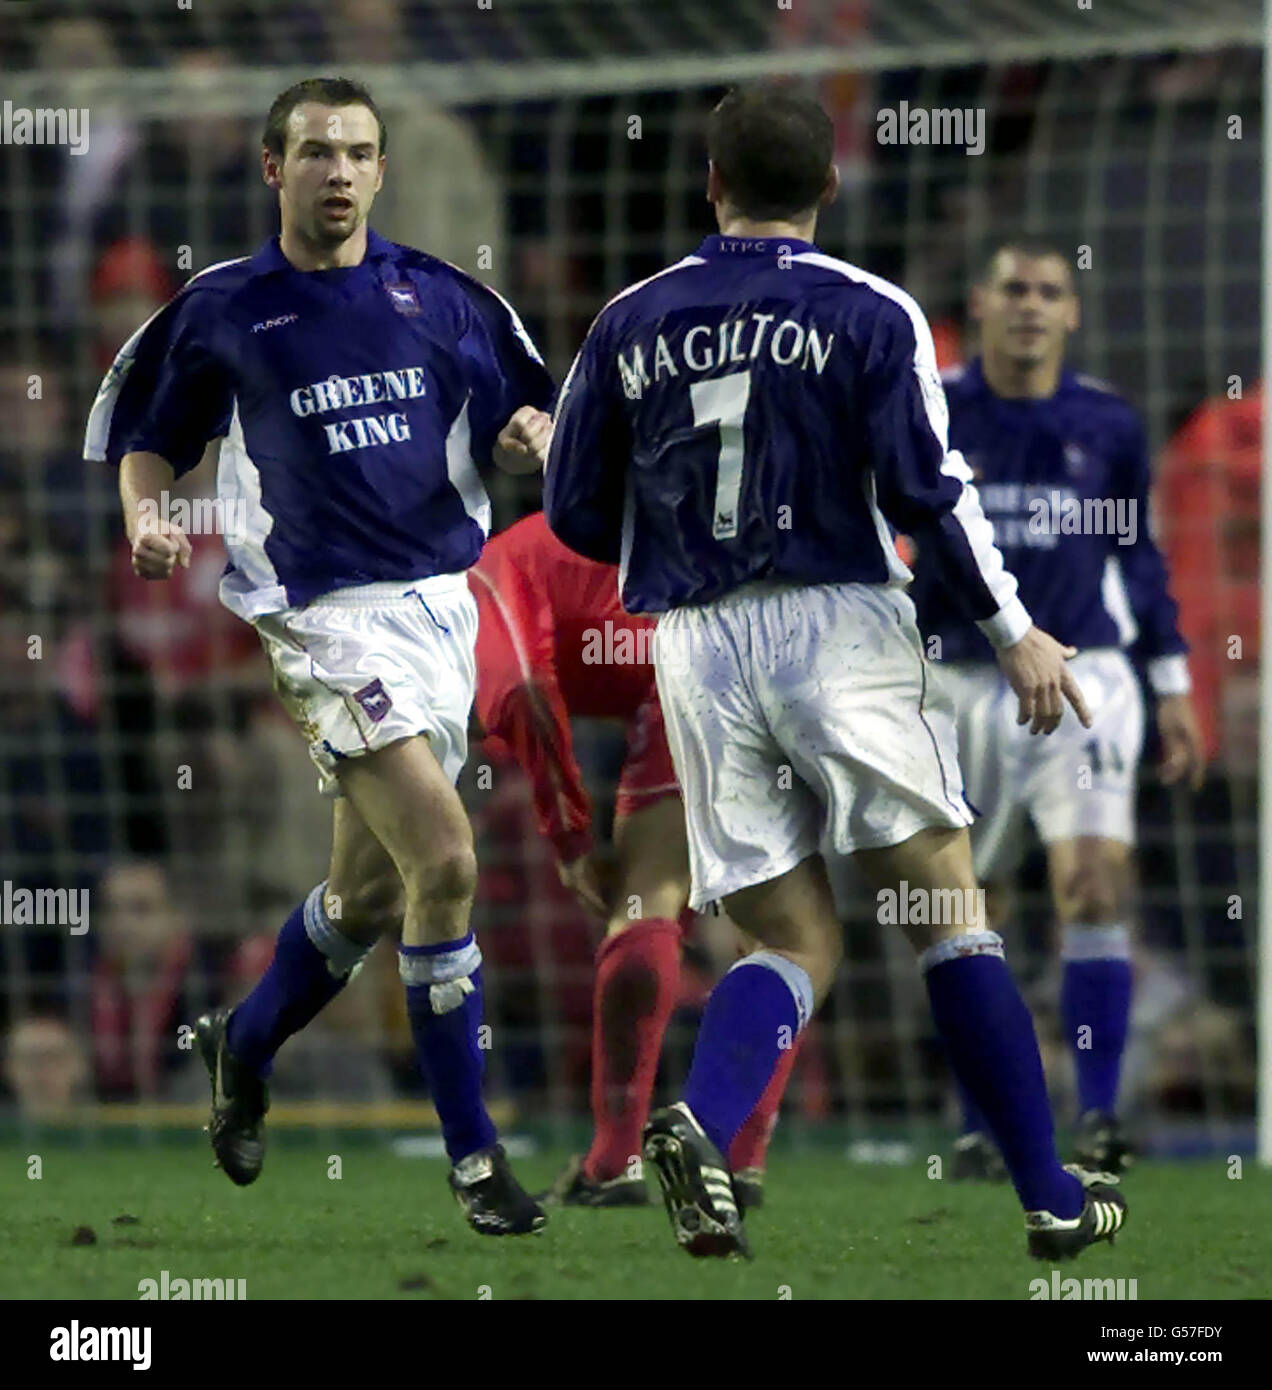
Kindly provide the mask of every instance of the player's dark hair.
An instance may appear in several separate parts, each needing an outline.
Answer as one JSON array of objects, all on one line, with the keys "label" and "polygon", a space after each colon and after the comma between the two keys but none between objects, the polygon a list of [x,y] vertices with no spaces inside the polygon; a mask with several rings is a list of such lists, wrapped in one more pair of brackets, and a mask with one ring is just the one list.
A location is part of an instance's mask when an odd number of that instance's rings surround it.
[{"label": "player's dark hair", "polygon": [[301,103],[312,102],[330,106],[364,105],[375,116],[379,131],[379,155],[385,155],[387,147],[387,129],[383,116],[367,88],[355,80],[339,77],[333,78],[318,77],[303,80],[290,87],[276,97],[268,113],[262,139],[263,146],[278,159],[285,155],[287,122],[293,110]]},{"label": "player's dark hair", "polygon": [[710,113],[707,124],[708,153],[717,170],[730,204],[743,216],[756,220],[788,219],[815,208],[825,188],[834,153],[834,132],[831,120],[815,99],[788,85],[768,83],[731,90]]},{"label": "player's dark hair", "polygon": [[1022,235],[1009,237],[996,241],[982,261],[978,281],[982,284],[988,283],[993,273],[996,262],[1002,254],[1010,252],[1028,259],[1056,258],[1068,265],[1072,276],[1071,258],[1055,244],[1042,237]]}]

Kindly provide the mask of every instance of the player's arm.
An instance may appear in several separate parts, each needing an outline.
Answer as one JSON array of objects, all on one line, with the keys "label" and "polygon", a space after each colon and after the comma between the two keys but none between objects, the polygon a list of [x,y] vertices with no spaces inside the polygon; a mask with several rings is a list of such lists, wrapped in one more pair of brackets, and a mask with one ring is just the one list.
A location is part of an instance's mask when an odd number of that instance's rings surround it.
[{"label": "player's arm", "polygon": [[565,380],[556,406],[548,463],[545,469],[544,508],[548,526],[564,544],[579,554],[602,563],[616,564],[620,561],[624,493],[631,443],[627,418],[614,390],[612,358],[605,353],[601,323],[599,317],[589,332]]},{"label": "player's arm", "polygon": [[99,389],[85,432],[84,457],[91,461],[105,461],[118,467],[121,505],[135,572],[147,579],[169,578],[176,564],[189,566],[191,544],[178,525],[164,519],[163,496],[177,479],[198,465],[210,440],[225,433],[233,407],[233,386],[209,349],[208,331],[214,307],[189,285],[131,336],[120,350]]},{"label": "player's arm", "polygon": [[477,649],[478,683],[477,706],[483,731],[502,740],[530,782],[536,825],[540,833],[552,844],[562,866],[574,862],[592,851],[592,806],[573,747],[569,715],[556,673],[550,614],[547,605],[517,590],[514,581],[481,563],[470,572],[470,580],[481,604]]},{"label": "player's arm", "polygon": [[1016,580],[1007,570],[962,455],[948,448],[948,409],[928,325],[917,304],[885,304],[869,350],[863,389],[877,500],[886,521],[930,550],[965,609],[995,649],[1000,665],[1019,700],[1018,723],[1030,723],[1032,733],[1051,732],[1058,725],[1066,699],[1086,727],[1091,722],[1080,689],[1065,663],[1075,652],[1035,627],[1017,592]]},{"label": "player's arm", "polygon": [[168,579],[177,564],[188,569],[192,553],[191,543],[179,525],[163,517],[159,500],[162,494],[170,489],[174,480],[174,470],[168,462],[156,453],[137,451],[126,454],[120,462],[119,488],[126,534],[129,542],[134,573],[145,579]]},{"label": "player's arm", "polygon": [[1152,534],[1150,505],[1151,469],[1146,437],[1138,418],[1129,424],[1127,444],[1121,459],[1121,493],[1130,500],[1134,529],[1128,545],[1118,543],[1113,550],[1122,573],[1129,602],[1140,633],[1135,648],[1146,660],[1148,679],[1157,701],[1156,715],[1163,753],[1161,775],[1166,784],[1185,780],[1195,790],[1201,786],[1205,771],[1204,742],[1192,698],[1186,643],[1178,627],[1178,607],[1171,593],[1167,566]]},{"label": "player's arm", "polygon": [[492,289],[465,277],[466,299],[459,349],[471,383],[470,418],[472,457],[478,464],[490,462],[511,475],[533,473],[545,466],[552,419],[548,413],[554,387],[540,354],[512,306]]}]

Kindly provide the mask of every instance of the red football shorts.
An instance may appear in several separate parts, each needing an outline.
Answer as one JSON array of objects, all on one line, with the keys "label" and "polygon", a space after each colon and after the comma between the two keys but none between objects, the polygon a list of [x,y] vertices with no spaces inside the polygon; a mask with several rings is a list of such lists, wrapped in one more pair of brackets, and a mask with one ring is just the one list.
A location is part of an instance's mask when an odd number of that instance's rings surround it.
[{"label": "red football shorts", "polygon": [[666,736],[661,708],[656,687],[651,683],[650,693],[637,710],[628,730],[627,751],[620,776],[615,809],[616,818],[625,817],[668,795],[679,795],[679,787]]}]

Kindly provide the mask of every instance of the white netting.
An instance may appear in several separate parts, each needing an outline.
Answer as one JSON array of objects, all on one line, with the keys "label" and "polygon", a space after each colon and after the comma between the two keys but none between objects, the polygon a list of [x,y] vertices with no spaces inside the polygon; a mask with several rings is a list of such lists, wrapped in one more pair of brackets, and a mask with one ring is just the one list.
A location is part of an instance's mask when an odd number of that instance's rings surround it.
[{"label": "white netting", "polygon": [[[181,1085],[144,1081],[198,1001],[242,986],[260,962],[230,944],[269,933],[323,871],[328,825],[299,742],[275,711],[253,638],[211,604],[219,562],[211,547],[177,596],[126,583],[110,481],[77,463],[77,438],[104,359],[154,304],[196,268],[249,251],[273,230],[274,212],[256,169],[259,131],[272,96],[298,77],[335,71],[367,79],[389,123],[389,179],[376,226],[472,268],[512,298],[559,377],[598,306],[615,290],[681,256],[709,229],[700,121],[730,82],[784,73],[815,81],[836,122],[845,192],[819,231],[824,248],[901,282],[923,302],[947,356],[960,350],[968,273],[1001,227],[1045,236],[1067,251],[1091,248],[1076,357],[1142,406],[1158,456],[1202,403],[1239,387],[1243,400],[1194,420],[1172,452],[1170,536],[1191,590],[1183,595],[1203,637],[1204,699],[1232,765],[1194,802],[1147,783],[1143,791],[1142,1018],[1129,1065],[1131,1092],[1154,1117],[1249,1122],[1255,868],[1253,760],[1242,756],[1242,706],[1258,646],[1247,613],[1258,535],[1249,510],[1249,394],[1258,375],[1260,23],[1250,4],[1213,0],[1201,13],[1160,0],[1096,0],[1095,5],[844,0],[614,0],[210,5],[0,5],[8,104],[90,111],[89,151],[0,142],[0,397],[6,406],[0,465],[5,704],[17,711],[0,730],[0,847],[7,881],[91,890],[91,931],[3,929],[0,1023],[40,1010],[68,1012],[105,1096]],[[485,873],[477,918],[490,962],[493,1082],[528,1115],[579,1113],[584,1105],[592,947],[533,834],[516,777],[500,771],[494,794],[469,786]],[[859,913],[849,918],[850,964],[794,1082],[793,1114],[845,1116],[861,1127],[940,1114],[941,1068],[907,954]],[[322,1072],[340,1096],[393,1095],[404,1081],[403,1026],[388,951],[327,1026],[349,1075]],[[188,936],[190,959],[171,958],[132,1016],[161,1019],[131,1063],[109,1053],[128,988],[93,989],[111,940],[139,919]],[[985,148],[877,143],[876,113],[903,103],[984,112]],[[1035,862],[1012,955],[1048,998],[1048,912]],[[597,728],[579,740],[602,807],[616,767],[613,739]],[[496,502],[503,523],[535,501],[510,485]],[[675,1028],[666,1071],[683,1066],[686,1031]],[[118,860],[158,855],[168,877]]]}]

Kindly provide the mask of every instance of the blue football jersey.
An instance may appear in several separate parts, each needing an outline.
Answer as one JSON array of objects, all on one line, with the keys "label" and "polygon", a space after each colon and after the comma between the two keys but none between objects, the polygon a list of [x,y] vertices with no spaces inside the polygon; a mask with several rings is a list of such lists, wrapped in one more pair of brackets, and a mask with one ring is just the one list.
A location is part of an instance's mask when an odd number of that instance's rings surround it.
[{"label": "blue football jersey", "polygon": [[224,537],[230,561],[220,591],[226,605],[248,620],[347,586],[464,571],[476,561],[490,525],[489,501],[476,466],[488,464],[497,434],[517,407],[551,405],[552,381],[515,312],[498,295],[450,264],[368,232],[367,253],[357,266],[305,273],[290,266],[275,237],[252,257],[213,266],[197,275],[127,341],[101,385],[86,428],[85,455],[117,465],[129,451],[154,451],[181,475],[196,465],[210,440],[222,436],[217,491],[235,525]]},{"label": "blue football jersey", "polygon": [[997,646],[1023,637],[1031,621],[995,548],[962,459],[946,447],[947,414],[929,327],[917,303],[895,286],[795,239],[714,237],[685,259],[619,295],[598,314],[561,390],[545,481],[545,509],[551,529],[573,549],[602,562],[619,563],[622,599],[628,611],[655,612],[710,601],[750,581],[771,578],[807,583],[860,582],[906,586],[913,577],[894,549],[891,528],[922,536],[944,559],[951,587]]},{"label": "blue football jersey", "polygon": [[[989,387],[978,359],[944,377],[950,412],[950,443],[966,459],[998,545],[1037,624],[1060,641],[1080,648],[1134,646],[1149,662],[1154,685],[1161,691],[1187,689],[1185,651],[1163,559],[1151,535],[1149,512],[1150,462],[1144,430],[1135,409],[1103,383],[1065,368],[1053,395],[1041,400],[1001,398]],[[913,593],[924,638],[940,638],[929,647],[946,660],[991,660],[990,647],[952,601],[936,556],[928,554],[920,539]]]}]

